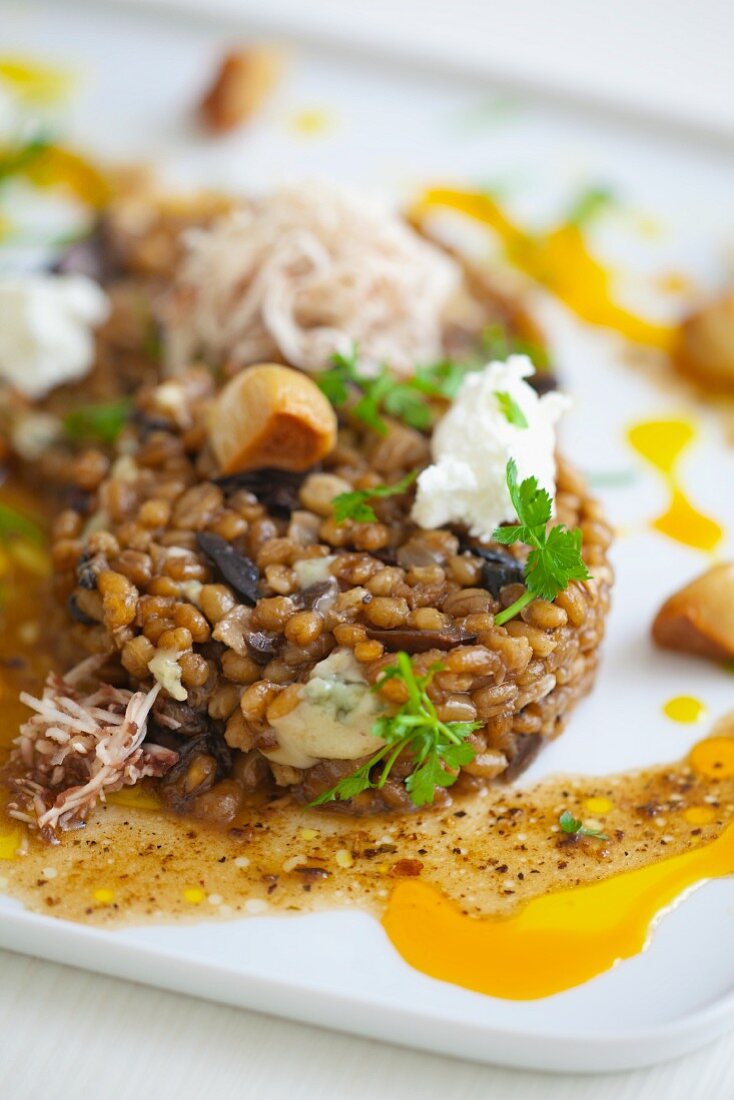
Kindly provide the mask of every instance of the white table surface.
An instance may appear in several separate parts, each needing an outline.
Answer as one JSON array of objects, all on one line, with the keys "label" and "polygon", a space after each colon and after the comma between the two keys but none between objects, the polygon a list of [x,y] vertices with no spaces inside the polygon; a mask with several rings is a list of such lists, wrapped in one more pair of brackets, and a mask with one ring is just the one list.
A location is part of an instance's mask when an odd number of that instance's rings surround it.
[{"label": "white table surface", "polygon": [[687,1058],[646,1070],[598,1077],[523,1073],[455,1061],[323,1031],[83,972],[2,951],[0,955],[0,1078],[14,1100],[29,1100],[97,1097],[101,1100],[157,1100],[201,1098],[208,1100],[333,1100],[506,1100],[644,1100],[726,1100],[734,1095],[734,1034]]}]

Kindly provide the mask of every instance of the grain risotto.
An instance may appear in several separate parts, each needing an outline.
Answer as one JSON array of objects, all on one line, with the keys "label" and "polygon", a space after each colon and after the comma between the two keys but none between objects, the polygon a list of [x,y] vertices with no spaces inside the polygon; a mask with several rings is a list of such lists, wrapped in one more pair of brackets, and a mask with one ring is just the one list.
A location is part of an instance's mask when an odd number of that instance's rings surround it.
[{"label": "grain risotto", "polygon": [[[356,197],[340,198],[338,224],[329,217],[331,194],[304,193],[293,229],[293,194],[233,215],[208,201],[172,222],[163,202],[151,195],[135,197],[144,214],[130,230],[128,203],[113,204],[94,242],[95,279],[108,293],[111,315],[97,334],[96,359],[83,382],[60,386],[41,401],[12,405],[13,426],[41,417],[49,434],[23,466],[26,479],[52,486],[65,503],[53,522],[53,588],[63,614],[59,651],[68,673],[50,675],[42,698],[24,697],[33,714],[22,728],[11,763],[12,813],[50,839],[85,822],[99,797],[145,779],[171,810],[230,827],[252,795],[293,800],[351,814],[398,813],[517,775],[565,725],[575,704],[592,686],[611,594],[610,527],[581,477],[543,436],[545,470],[555,471],[554,485],[539,484],[527,466],[552,380],[538,331],[521,301],[390,213],[371,247],[361,222],[349,240],[343,212]],[[433,469],[432,428],[458,412],[465,378],[485,370],[489,402],[495,412],[481,423],[502,459],[499,475],[481,482],[508,527],[479,532],[466,521],[421,527],[413,502],[425,471]],[[357,332],[348,272],[362,261],[373,274]],[[218,330],[205,326],[212,276],[223,265],[239,279],[217,288],[216,309],[232,312]],[[433,328],[398,293],[421,280],[421,264],[430,270],[432,297],[421,304]],[[526,359],[512,375],[495,369],[510,352],[529,353],[540,370],[533,376]],[[462,477],[470,484],[484,462],[479,432],[476,455],[463,455]],[[72,424],[81,411],[88,419],[86,430],[60,432],[52,423]],[[240,243],[254,223],[258,236],[246,256]],[[163,343],[166,375],[150,336]],[[198,227],[189,242],[181,224]]]}]

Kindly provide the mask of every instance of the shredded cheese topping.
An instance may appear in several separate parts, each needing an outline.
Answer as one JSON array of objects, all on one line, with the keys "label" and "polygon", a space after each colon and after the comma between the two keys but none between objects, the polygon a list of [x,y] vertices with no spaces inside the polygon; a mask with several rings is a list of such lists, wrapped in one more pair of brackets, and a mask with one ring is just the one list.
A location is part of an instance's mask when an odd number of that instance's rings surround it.
[{"label": "shredded cheese topping", "polygon": [[189,231],[186,238],[187,250],[168,309],[167,355],[172,371],[183,369],[196,355],[237,366],[277,357],[308,371],[322,370],[334,352],[347,353],[356,341],[362,364],[387,362],[400,373],[440,357],[442,321],[447,305],[462,281],[459,266],[439,249],[424,240],[393,212],[386,211],[364,196],[317,184],[281,190],[225,217],[210,228]]}]

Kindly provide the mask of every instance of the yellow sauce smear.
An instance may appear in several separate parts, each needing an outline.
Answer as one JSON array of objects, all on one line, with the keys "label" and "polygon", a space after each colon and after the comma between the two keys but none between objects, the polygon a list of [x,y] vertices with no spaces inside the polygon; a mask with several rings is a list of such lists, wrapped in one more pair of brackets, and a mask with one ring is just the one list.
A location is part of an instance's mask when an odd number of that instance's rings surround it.
[{"label": "yellow sauce smear", "polygon": [[64,98],[72,86],[73,78],[67,70],[53,66],[41,64],[20,56],[1,56],[0,61],[0,79],[8,85],[18,97],[32,105],[43,106],[53,104]]},{"label": "yellow sauce smear", "polygon": [[617,304],[613,295],[613,274],[589,252],[579,226],[572,224],[562,224],[545,233],[532,234],[522,229],[509,219],[495,200],[485,194],[447,188],[433,188],[424,192],[413,209],[413,216],[419,220],[436,208],[451,208],[491,228],[502,240],[508,261],[547,288],[571,310],[586,322],[615,330],[634,343],[666,351],[671,349],[675,331],[673,327],[648,321]]},{"label": "yellow sauce smear", "polygon": [[[396,886],[383,922],[391,941],[408,963],[431,976],[497,997],[517,1000],[540,998],[580,984],[644,949],[654,919],[684,892],[704,880],[734,873],[734,826],[730,826],[721,838],[707,847],[585,887],[534,899],[516,917],[479,921],[463,916],[459,908],[427,884],[409,881]],[[445,945],[441,951],[435,950],[438,943]]]},{"label": "yellow sauce smear", "polygon": [[[734,824],[730,824],[720,836],[708,845],[589,885],[536,897],[514,915],[486,920],[471,919],[434,887],[422,882],[406,881],[396,885],[382,922],[392,943],[409,964],[430,976],[497,997],[516,1000],[539,999],[582,983],[643,950],[655,919],[684,893],[706,880],[734,873]],[[734,774],[734,739],[713,736],[694,748],[690,763],[699,774],[721,778]],[[710,807],[697,807],[698,813],[687,812],[694,823],[703,823],[715,816]]]},{"label": "yellow sauce smear", "polygon": [[659,532],[684,545],[707,552],[715,550],[724,535],[723,529],[716,521],[699,511],[689,500],[680,482],[678,468],[681,457],[696,437],[696,428],[687,420],[667,419],[646,421],[632,427],[628,433],[628,441],[635,451],[651,464],[664,478],[670,494],[670,501],[666,510],[652,522],[652,526]]}]

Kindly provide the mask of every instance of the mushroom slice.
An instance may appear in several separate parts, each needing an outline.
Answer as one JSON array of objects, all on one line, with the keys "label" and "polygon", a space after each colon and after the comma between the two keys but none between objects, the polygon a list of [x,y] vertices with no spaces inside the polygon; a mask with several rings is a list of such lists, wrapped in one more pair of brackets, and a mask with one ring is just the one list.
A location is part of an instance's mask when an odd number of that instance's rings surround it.
[{"label": "mushroom slice", "polygon": [[652,633],[655,642],[662,647],[695,654],[719,661],[734,658],[734,561],[712,567],[666,600],[653,622]]},{"label": "mushroom slice", "polygon": [[674,358],[677,368],[704,389],[718,393],[734,393],[734,290],[730,290],[688,317],[681,326]]},{"label": "mushroom slice", "polygon": [[337,423],[334,409],[314,381],[299,371],[277,364],[260,364],[241,371],[221,392],[212,412],[209,434],[211,444],[224,475],[270,467],[292,471],[303,471],[320,461],[335,445]]}]

